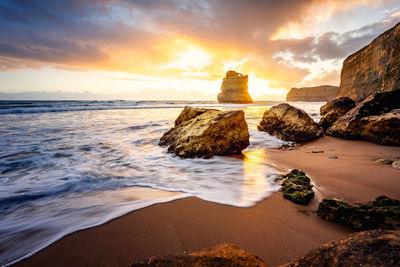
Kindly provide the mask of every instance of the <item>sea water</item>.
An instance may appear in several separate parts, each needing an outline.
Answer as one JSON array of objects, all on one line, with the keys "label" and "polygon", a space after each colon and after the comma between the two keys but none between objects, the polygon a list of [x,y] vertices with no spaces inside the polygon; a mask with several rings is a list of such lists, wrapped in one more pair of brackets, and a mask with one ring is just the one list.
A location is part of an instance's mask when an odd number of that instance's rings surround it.
[{"label": "sea water", "polygon": [[[0,265],[5,265],[27,256],[71,232],[104,223],[127,212],[154,204],[191,196],[195,196],[208,201],[241,207],[249,207],[280,189],[274,181],[278,174],[277,170],[265,164],[263,148],[278,147],[285,142],[255,129],[265,110],[280,102],[261,102],[249,105],[229,104],[219,104],[215,102],[117,101],[0,101]],[[166,152],[166,147],[158,147],[158,142],[163,133],[173,126],[175,119],[185,105],[229,110],[242,109],[245,113],[250,135],[250,146],[244,150],[244,157],[214,157],[210,159],[182,159]],[[296,102],[292,104],[303,109],[315,120],[319,120],[319,108],[323,103]]]}]

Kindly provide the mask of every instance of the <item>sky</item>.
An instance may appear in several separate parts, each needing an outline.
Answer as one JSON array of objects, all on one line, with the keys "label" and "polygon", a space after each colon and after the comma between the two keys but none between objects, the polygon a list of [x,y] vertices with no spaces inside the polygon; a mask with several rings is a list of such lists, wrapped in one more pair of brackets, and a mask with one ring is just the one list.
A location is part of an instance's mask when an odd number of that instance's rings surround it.
[{"label": "sky", "polygon": [[215,100],[226,71],[235,70],[249,75],[249,91],[254,100],[283,100],[288,90],[293,87],[314,86],[326,84],[339,85],[341,68],[344,59],[369,43],[380,34],[400,21],[400,0],[243,0],[125,0],[51,0],[0,0],[0,99],[15,96],[21,97],[64,98],[163,100]]}]

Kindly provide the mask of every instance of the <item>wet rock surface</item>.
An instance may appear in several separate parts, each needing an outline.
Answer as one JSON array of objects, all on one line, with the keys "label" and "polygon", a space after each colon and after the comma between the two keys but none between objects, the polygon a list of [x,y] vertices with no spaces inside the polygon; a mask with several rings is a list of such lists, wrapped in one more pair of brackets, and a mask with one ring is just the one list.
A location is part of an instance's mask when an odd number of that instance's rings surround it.
[{"label": "wet rock surface", "polygon": [[328,129],[326,133],[333,136],[351,139],[362,139],[375,142],[380,144],[391,145],[400,145],[400,90],[396,90],[394,91],[377,93],[367,98],[340,118]]},{"label": "wet rock surface", "polygon": [[260,123],[257,127],[259,131],[264,131],[285,141],[299,142],[303,142],[311,140],[321,136],[322,134],[322,130],[308,115],[305,111],[285,103],[283,103],[266,110]]},{"label": "wet rock surface", "polygon": [[225,112],[213,109],[198,109],[189,107],[185,107],[175,122],[175,126],[165,133],[161,138],[159,144],[161,146],[168,146],[168,152],[173,153],[180,157],[187,158],[199,157],[208,158],[217,155],[227,155],[238,154],[249,145],[249,134],[247,124],[244,117],[244,112],[240,110],[236,111],[229,111]]},{"label": "wet rock surface", "polygon": [[374,230],[355,233],[341,240],[335,241],[325,244],[318,248],[311,251],[303,257],[294,260],[287,264],[283,265],[292,267],[303,266],[381,266],[400,266],[400,231],[378,231]]},{"label": "wet rock surface", "polygon": [[344,224],[358,230],[384,229],[393,230],[391,229],[400,230],[400,201],[384,196],[380,196],[371,204],[359,204],[353,205],[334,199],[325,199],[319,203],[318,211],[317,212],[318,216],[326,220]]},{"label": "wet rock surface", "polygon": [[325,130],[329,128],[336,120],[345,114],[350,110],[355,107],[355,102],[351,99],[347,97],[342,97],[344,98],[335,99],[322,106],[320,109],[320,114],[322,117],[319,123],[320,126]]},{"label": "wet rock surface", "polygon": [[230,244],[223,244],[211,249],[199,251],[188,254],[173,256],[174,255],[150,258],[140,263],[133,264],[132,267],[149,266],[212,266],[267,266],[260,258],[245,251],[240,249],[234,245]]},{"label": "wet rock surface", "polygon": [[281,191],[284,198],[288,199],[297,204],[308,205],[311,200],[314,196],[314,193],[312,189],[313,186],[310,183],[310,178],[302,171],[295,169],[287,174],[282,176],[283,179],[281,185],[282,183]]}]

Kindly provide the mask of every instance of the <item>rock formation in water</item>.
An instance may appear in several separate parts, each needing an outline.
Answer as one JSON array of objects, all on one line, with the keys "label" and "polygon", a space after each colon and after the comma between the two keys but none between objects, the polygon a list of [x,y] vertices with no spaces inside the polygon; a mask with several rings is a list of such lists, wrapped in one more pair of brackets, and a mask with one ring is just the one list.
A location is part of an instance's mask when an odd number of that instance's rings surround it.
[{"label": "rock formation in water", "polygon": [[173,256],[166,256],[149,258],[143,262],[131,265],[134,267],[147,266],[187,266],[185,267],[194,266],[261,266],[267,266],[260,258],[245,251],[231,244],[223,244],[211,249],[207,250],[198,251],[188,254]]},{"label": "rock formation in water", "polygon": [[327,130],[331,125],[332,127],[333,123],[350,110],[355,107],[355,102],[351,99],[347,97],[345,97],[341,98],[335,99],[322,106],[320,109],[320,114],[322,117],[319,123],[320,126],[325,130]]},{"label": "rock formation in water", "polygon": [[334,122],[334,124],[328,129],[326,133],[333,136],[351,139],[362,139],[375,142],[380,144],[391,145],[400,145],[400,90],[399,90],[377,93],[367,98]]},{"label": "rock formation in water", "polygon": [[380,35],[368,45],[345,59],[341,73],[341,82],[338,97],[349,97],[357,102],[361,101],[374,93],[384,91],[390,91],[400,89],[400,22],[397,25]]},{"label": "rock formation in water", "polygon": [[240,73],[231,70],[226,73],[226,77],[223,80],[221,87],[221,91],[217,97],[219,103],[253,103],[253,102],[248,92],[248,75],[244,75]]},{"label": "rock formation in water", "polygon": [[378,231],[374,230],[355,233],[341,240],[331,242],[311,251],[307,255],[282,266],[289,267],[312,266],[400,266],[400,231]]},{"label": "rock formation in water", "polygon": [[175,126],[165,133],[161,138],[159,144],[161,146],[168,146],[168,152],[174,153],[178,156],[185,158],[191,158],[195,157],[208,158],[217,155],[225,155],[238,154],[249,145],[249,136],[248,127],[244,117],[244,112],[240,110],[234,111],[227,111],[225,112],[213,109],[208,109],[185,107],[175,122]]},{"label": "rock formation in water", "polygon": [[312,118],[310,118],[306,112],[300,109],[285,103],[283,103],[266,110],[260,123],[257,127],[259,131],[264,131],[285,141],[302,142],[308,141],[316,138],[322,135],[322,130],[318,124],[314,122]]},{"label": "rock formation in water", "polygon": [[318,102],[326,102],[336,98],[338,94],[339,88],[338,86],[324,85],[320,86],[312,87],[294,88],[291,88],[286,97],[287,102],[288,101],[297,101]]}]

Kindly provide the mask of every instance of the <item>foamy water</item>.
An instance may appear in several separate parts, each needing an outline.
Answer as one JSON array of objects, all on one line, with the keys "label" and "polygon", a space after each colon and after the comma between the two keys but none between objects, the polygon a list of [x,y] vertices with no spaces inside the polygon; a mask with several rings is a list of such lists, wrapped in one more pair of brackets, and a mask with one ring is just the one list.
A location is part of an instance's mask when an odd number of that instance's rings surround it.
[{"label": "foamy water", "polygon": [[[263,148],[280,146],[284,142],[263,132],[255,130],[265,110],[279,102],[266,102],[249,105],[223,105],[212,102],[150,102],[116,101],[0,101],[0,265],[8,264],[44,247],[65,235],[77,230],[100,224],[133,210],[154,204],[194,195],[208,201],[241,207],[248,207],[267,197],[279,188],[274,182],[278,171],[263,163]],[[214,157],[210,159],[182,159],[166,153],[166,149],[157,145],[162,134],[172,126],[175,119],[185,105],[218,108],[223,110],[244,109],[249,127],[251,144],[244,152],[244,159],[229,157]],[[292,103],[307,111],[315,120],[319,120],[319,108],[323,103],[301,103]]]}]

